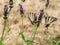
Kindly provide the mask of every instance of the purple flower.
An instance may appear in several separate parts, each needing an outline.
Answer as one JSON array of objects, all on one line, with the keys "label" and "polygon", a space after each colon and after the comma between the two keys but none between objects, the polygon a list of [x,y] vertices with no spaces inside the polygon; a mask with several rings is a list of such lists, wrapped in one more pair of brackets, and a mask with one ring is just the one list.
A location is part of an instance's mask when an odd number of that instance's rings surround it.
[{"label": "purple flower", "polygon": [[24,14],[24,10],[22,5],[20,4],[19,3],[20,9],[20,14]]},{"label": "purple flower", "polygon": [[44,14],[44,10],[42,8],[40,11],[40,15],[43,15]]},{"label": "purple flower", "polygon": [[35,20],[36,24],[38,21],[38,17],[39,16],[35,15]]},{"label": "purple flower", "polygon": [[46,0],[46,5],[44,6],[48,7],[49,3],[49,0]]},{"label": "purple flower", "polygon": [[8,5],[4,5],[4,16],[7,16],[8,12]]}]

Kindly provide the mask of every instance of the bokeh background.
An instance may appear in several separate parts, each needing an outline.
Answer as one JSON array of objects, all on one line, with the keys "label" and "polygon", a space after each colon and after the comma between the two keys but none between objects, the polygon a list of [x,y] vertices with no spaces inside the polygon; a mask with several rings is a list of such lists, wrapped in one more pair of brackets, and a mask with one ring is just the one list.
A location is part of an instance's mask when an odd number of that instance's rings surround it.
[{"label": "bokeh background", "polygon": [[[54,42],[51,44],[49,44],[49,40],[51,43],[52,40],[55,41],[60,40],[60,0],[50,0],[50,3],[47,9],[45,9],[45,5],[46,1],[44,0],[27,0],[24,2],[23,2],[20,0],[13,0],[14,2],[14,6],[9,15],[7,23],[7,27],[6,28],[8,28],[8,27],[11,28],[11,31],[5,35],[6,37],[6,39],[4,41],[5,44],[8,45],[16,45],[15,42],[16,44],[16,40],[18,37],[18,33],[20,29],[21,31],[22,26],[21,22],[22,24],[21,20],[22,22],[21,17],[19,11],[19,4],[22,4],[24,8],[25,13],[23,14],[25,15],[24,19],[23,23],[24,21],[24,28],[23,26],[24,30],[24,34],[26,38],[27,39],[31,39],[32,33],[31,35],[32,31],[32,27],[33,27],[27,17],[29,12],[37,13],[39,9],[44,9],[44,14],[48,16],[52,16],[57,18],[57,21],[53,22],[49,27],[47,30],[44,26],[44,17],[39,28],[38,29],[37,33],[36,34],[34,42],[35,42],[34,45],[54,45],[56,44]],[[4,26],[3,23],[4,22],[3,15],[4,11],[3,8],[4,4],[9,4],[9,0],[0,0],[0,38],[2,33],[3,27]],[[25,44],[24,43],[22,40],[21,35],[18,40],[18,44],[21,45]]]}]

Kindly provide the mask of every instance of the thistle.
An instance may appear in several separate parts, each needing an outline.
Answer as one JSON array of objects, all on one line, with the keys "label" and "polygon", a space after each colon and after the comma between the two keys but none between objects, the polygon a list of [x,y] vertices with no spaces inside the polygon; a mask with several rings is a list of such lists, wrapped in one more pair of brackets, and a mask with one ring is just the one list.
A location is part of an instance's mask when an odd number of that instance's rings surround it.
[{"label": "thistle", "polygon": [[46,0],[46,5],[45,3],[46,8],[47,8],[49,4],[49,0]]},{"label": "thistle", "polygon": [[9,5],[10,10],[9,10],[10,12],[13,7],[13,0],[9,0],[9,3],[10,7]]}]

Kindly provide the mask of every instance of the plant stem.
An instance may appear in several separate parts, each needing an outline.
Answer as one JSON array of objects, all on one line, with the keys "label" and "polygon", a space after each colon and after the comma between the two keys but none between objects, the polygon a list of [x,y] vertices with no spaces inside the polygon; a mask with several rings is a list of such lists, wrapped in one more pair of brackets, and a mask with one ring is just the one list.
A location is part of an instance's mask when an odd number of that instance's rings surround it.
[{"label": "plant stem", "polygon": [[[32,40],[34,40],[37,30],[37,24],[34,24],[34,28]],[[32,43],[31,45],[33,45]]]},{"label": "plant stem", "polygon": [[21,15],[22,21],[22,31],[23,29],[23,14]]},{"label": "plant stem", "polygon": [[[23,32],[23,14],[21,15],[22,21],[22,29],[21,29]],[[16,41],[16,45],[18,44],[18,39],[20,35],[19,34],[18,32],[18,36]],[[20,30],[19,32],[21,32]]]},{"label": "plant stem", "polygon": [[4,22],[4,27],[2,32],[1,41],[2,43],[3,39],[4,33],[6,27],[7,19],[5,19]]}]

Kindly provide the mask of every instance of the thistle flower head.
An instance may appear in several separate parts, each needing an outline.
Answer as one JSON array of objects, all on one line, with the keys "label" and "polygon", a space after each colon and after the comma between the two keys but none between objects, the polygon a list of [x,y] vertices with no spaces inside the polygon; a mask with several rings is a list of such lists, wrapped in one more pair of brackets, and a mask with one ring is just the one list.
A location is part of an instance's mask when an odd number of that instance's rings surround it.
[{"label": "thistle flower head", "polygon": [[19,3],[20,9],[20,14],[24,14],[24,10],[22,5],[20,4]]}]

